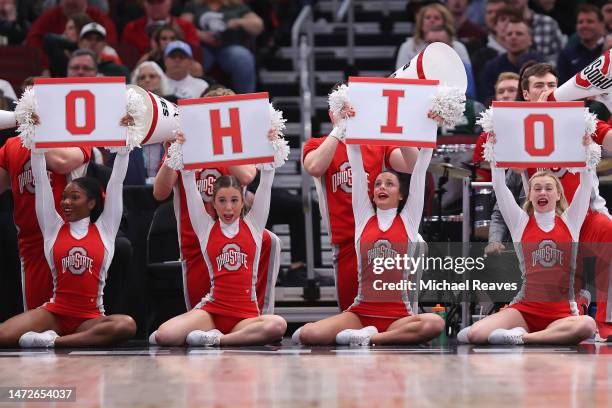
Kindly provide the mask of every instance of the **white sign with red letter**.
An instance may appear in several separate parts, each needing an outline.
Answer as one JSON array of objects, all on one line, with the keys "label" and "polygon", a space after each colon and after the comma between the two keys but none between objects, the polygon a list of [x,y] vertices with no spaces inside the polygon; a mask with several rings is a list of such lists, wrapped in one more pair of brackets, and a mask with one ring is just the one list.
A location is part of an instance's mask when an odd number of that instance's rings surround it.
[{"label": "white sign with red letter", "polygon": [[582,139],[585,133],[585,115],[583,102],[493,102],[493,124],[496,140],[494,147],[494,156],[498,167],[534,168],[541,167],[585,167],[586,154],[582,144]]},{"label": "white sign with red letter", "polygon": [[424,147],[436,147],[437,125],[435,121],[426,117],[432,105],[432,96],[436,93],[438,86],[438,80],[423,80],[399,78],[384,78],[350,77],[348,87],[348,97],[357,115],[347,120],[346,144],[392,145]]},{"label": "white sign with red letter", "polygon": [[126,146],[126,128],[119,125],[122,117],[126,114],[126,89],[124,77],[92,77],[90,78],[37,78],[34,82],[34,92],[37,104],[36,112],[40,119],[40,124],[35,127],[34,147],[43,148],[86,146]]},{"label": "white sign with red letter", "polygon": [[178,100],[180,124],[186,139],[182,148],[184,169],[196,169],[222,166],[274,162],[274,153],[267,136],[270,128],[270,121],[268,92],[260,93]]}]

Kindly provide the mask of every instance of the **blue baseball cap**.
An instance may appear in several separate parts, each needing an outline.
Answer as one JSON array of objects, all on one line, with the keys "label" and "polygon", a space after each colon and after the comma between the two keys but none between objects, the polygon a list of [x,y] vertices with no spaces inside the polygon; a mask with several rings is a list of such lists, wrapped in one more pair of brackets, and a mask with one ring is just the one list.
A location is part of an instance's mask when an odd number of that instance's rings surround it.
[{"label": "blue baseball cap", "polygon": [[186,54],[189,58],[193,58],[193,56],[191,48],[188,44],[182,41],[175,41],[169,42],[164,51],[164,56],[166,57],[172,52],[177,50],[181,51]]}]

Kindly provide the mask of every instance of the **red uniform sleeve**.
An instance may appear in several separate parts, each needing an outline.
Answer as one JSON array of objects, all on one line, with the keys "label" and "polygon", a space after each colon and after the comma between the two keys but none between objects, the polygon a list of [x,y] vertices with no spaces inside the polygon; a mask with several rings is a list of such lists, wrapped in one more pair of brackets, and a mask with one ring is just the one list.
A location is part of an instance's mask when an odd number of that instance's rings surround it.
[{"label": "red uniform sleeve", "polygon": [[326,138],[327,137],[323,137],[319,138],[312,138],[310,139],[304,144],[303,155],[302,159],[304,160],[307,155],[308,154],[313,151],[317,149],[323,142]]},{"label": "red uniform sleeve", "polygon": [[390,158],[392,153],[395,149],[400,148],[400,146],[385,146],[383,148],[384,150],[384,154],[385,168],[389,169],[393,169],[390,162]]},{"label": "red uniform sleeve", "polygon": [[82,147],[80,148],[82,152],[84,157],[83,162],[83,164],[87,163],[91,160],[92,154],[92,148],[86,147]]},{"label": "red uniform sleeve", "polygon": [[595,133],[592,136],[593,141],[601,146],[607,134],[612,128],[609,124],[601,120],[597,120]]}]

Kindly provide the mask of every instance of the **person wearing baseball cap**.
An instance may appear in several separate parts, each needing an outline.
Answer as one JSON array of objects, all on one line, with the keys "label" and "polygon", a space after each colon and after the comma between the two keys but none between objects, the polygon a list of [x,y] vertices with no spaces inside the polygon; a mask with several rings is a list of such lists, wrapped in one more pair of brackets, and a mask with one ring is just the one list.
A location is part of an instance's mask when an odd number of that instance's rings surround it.
[{"label": "person wearing baseball cap", "polygon": [[195,98],[200,96],[210,85],[202,79],[191,76],[190,71],[193,55],[190,45],[182,41],[172,41],[166,47],[164,54],[164,62],[166,69],[166,74],[168,77],[168,82],[174,95],[178,98]]},{"label": "person wearing baseball cap", "polygon": [[98,72],[105,76],[126,76],[126,82],[129,82],[129,69],[123,65],[116,51],[106,43],[106,30],[102,25],[95,22],[91,22],[82,27],[79,37],[78,46],[81,49],[87,49],[93,52],[97,58]]}]

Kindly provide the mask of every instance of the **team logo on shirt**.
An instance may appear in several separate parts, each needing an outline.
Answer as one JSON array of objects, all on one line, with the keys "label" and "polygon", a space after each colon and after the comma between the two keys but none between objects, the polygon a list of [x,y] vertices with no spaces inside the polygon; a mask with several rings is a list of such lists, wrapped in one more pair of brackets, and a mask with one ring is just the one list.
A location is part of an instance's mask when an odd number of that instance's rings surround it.
[{"label": "team logo on shirt", "polygon": [[532,267],[539,263],[542,267],[551,267],[558,263],[559,265],[563,265],[563,258],[564,252],[558,249],[557,250],[557,245],[554,241],[550,240],[543,240],[538,246],[538,248],[532,252]]},{"label": "team logo on shirt", "polygon": [[196,184],[204,202],[211,202],[214,184],[217,178],[221,177],[223,175],[216,169],[206,169],[201,171],[199,176],[196,180]]},{"label": "team logo on shirt", "polygon": [[87,255],[87,251],[81,247],[73,247],[68,253],[66,257],[62,258],[62,273],[68,271],[76,275],[80,275],[87,270],[89,273],[93,273],[92,271],[93,263],[93,259]]},{"label": "team logo on shirt", "polygon": [[352,170],[350,166],[349,162],[343,162],[339,167],[338,171],[332,174],[332,191],[333,193],[337,192],[339,187],[343,191],[350,194],[352,191]]},{"label": "team logo on shirt", "polygon": [[247,267],[247,254],[243,253],[239,245],[232,243],[224,245],[222,252],[216,259],[217,269],[219,271],[224,267],[230,271],[234,271],[238,270],[242,266]]},{"label": "team logo on shirt", "polygon": [[[24,165],[21,173],[17,177],[19,187],[19,191],[22,195],[26,191],[32,194],[36,193],[35,192],[35,185],[33,175],[31,168],[31,160],[28,160]],[[48,175],[51,181],[51,172],[47,171]]]},{"label": "team logo on shirt", "polygon": [[394,250],[392,246],[390,241],[384,239],[380,239],[374,243],[372,248],[367,251],[368,265],[372,263],[375,258],[394,258],[398,254],[396,250]]},{"label": "team logo on shirt", "polygon": [[593,86],[595,86],[601,89],[609,89],[612,85],[612,79],[608,78],[610,62],[610,53],[606,53],[594,61],[576,75],[575,80],[577,86],[587,89]]}]

